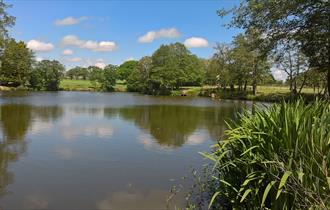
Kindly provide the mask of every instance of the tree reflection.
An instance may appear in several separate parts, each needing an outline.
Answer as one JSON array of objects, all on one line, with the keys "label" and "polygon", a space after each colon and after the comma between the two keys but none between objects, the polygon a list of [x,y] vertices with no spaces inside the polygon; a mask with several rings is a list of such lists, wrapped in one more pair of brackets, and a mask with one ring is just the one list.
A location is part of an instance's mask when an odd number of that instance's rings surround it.
[{"label": "tree reflection", "polygon": [[164,105],[152,105],[154,106],[149,106],[127,107],[118,109],[107,108],[103,111],[106,116],[113,117],[114,113],[118,113],[120,118],[133,122],[142,129],[148,131],[156,140],[161,145],[174,147],[178,147],[184,144],[188,139],[197,129],[201,129],[203,128],[207,130],[212,139],[217,140],[223,133],[226,128],[225,120],[229,120],[234,118],[235,106],[217,107],[204,107],[186,106]]},{"label": "tree reflection", "polygon": [[13,174],[7,170],[10,163],[17,161],[20,155],[26,151],[26,144],[25,137],[28,131],[31,126],[32,122],[39,120],[45,122],[52,121],[60,117],[63,113],[62,109],[58,107],[54,106],[50,107],[38,107],[29,105],[17,104],[6,104],[0,106],[0,126],[1,130],[0,149],[0,196],[6,194],[6,187],[8,184],[13,182]]}]

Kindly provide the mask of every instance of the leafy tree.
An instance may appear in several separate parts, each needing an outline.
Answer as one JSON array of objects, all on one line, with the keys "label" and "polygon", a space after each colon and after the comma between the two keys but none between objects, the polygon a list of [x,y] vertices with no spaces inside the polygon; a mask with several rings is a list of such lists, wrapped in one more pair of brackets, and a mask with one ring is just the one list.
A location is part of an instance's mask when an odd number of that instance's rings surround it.
[{"label": "leafy tree", "polygon": [[58,61],[54,60],[50,61],[51,60],[43,60],[39,62],[35,65],[35,66],[30,77],[30,85],[32,88],[49,90],[50,91],[54,91],[59,89],[60,80],[64,74],[65,69],[63,65]]},{"label": "leafy tree", "polygon": [[142,58],[141,58],[137,65],[133,70],[129,76],[127,78],[127,87],[128,91],[137,92],[141,92],[145,93],[147,89],[147,81],[149,80],[149,76],[152,65],[152,61],[151,57],[146,56]]},{"label": "leafy tree", "polygon": [[167,45],[162,45],[151,57],[152,61],[152,65],[146,87],[149,94],[169,94],[173,90],[177,89],[181,86],[186,85],[198,85],[202,83],[203,77],[203,63],[195,56],[190,53],[183,44],[179,43]]},{"label": "leafy tree", "polygon": [[126,80],[131,73],[136,67],[138,65],[138,61],[132,60],[125,62],[119,66],[117,72],[118,70],[118,79],[122,80]]},{"label": "leafy tree", "polygon": [[66,76],[70,78],[71,79],[81,79],[86,80],[88,77],[88,73],[89,75],[87,68],[80,67],[76,66],[78,67],[75,67],[71,69],[66,72]]},{"label": "leafy tree", "polygon": [[6,10],[12,6],[7,4],[2,0],[0,0],[0,42],[4,40],[8,37],[8,27],[12,27],[15,23],[15,17],[12,16],[7,13]]},{"label": "leafy tree", "polygon": [[328,95],[330,95],[330,62],[329,64],[330,34],[329,19],[330,9],[329,2],[325,0],[303,0],[299,1],[283,0],[243,0],[240,6],[230,11],[220,10],[218,12],[221,17],[232,11],[234,13],[232,21],[230,25],[233,26],[245,29],[257,29],[264,38],[262,45],[268,49],[272,49],[286,40],[295,41],[301,44],[301,50],[309,59],[310,67],[327,73]]},{"label": "leafy tree", "polygon": [[103,79],[103,74],[102,69],[96,66],[90,66],[89,65],[88,70],[90,76],[91,84],[95,87],[93,88],[97,88],[97,89],[101,87],[101,83]]},{"label": "leafy tree", "polygon": [[113,65],[109,65],[104,68],[105,69],[98,68],[100,67],[92,66],[88,67],[91,82],[94,87],[102,90],[109,91],[113,90],[116,83],[116,75],[117,67]]},{"label": "leafy tree", "polygon": [[305,55],[303,54],[299,48],[296,43],[285,42],[284,44],[280,46],[276,49],[273,58],[274,56],[275,63],[277,68],[285,72],[287,75],[291,93],[296,94],[297,92],[297,80],[298,76],[308,69],[309,64],[307,59]]},{"label": "leafy tree", "polygon": [[114,90],[114,86],[116,85],[117,73],[117,66],[109,64],[109,65],[106,66],[103,71],[103,79],[101,83],[102,85],[102,89],[107,91],[111,91]]},{"label": "leafy tree", "polygon": [[212,77],[212,83],[213,83],[226,89],[228,84],[231,82],[230,74],[228,66],[229,62],[230,46],[226,44],[221,43],[217,43],[216,47],[215,48],[216,51],[211,60],[208,66],[207,76],[206,76],[210,81]]},{"label": "leafy tree", "polygon": [[1,62],[0,75],[0,83],[4,85],[18,87],[16,86],[25,85],[28,79],[32,66],[34,56],[32,51],[26,47],[25,43],[21,41],[17,43],[14,39],[10,39],[5,41],[5,48],[0,58]]}]

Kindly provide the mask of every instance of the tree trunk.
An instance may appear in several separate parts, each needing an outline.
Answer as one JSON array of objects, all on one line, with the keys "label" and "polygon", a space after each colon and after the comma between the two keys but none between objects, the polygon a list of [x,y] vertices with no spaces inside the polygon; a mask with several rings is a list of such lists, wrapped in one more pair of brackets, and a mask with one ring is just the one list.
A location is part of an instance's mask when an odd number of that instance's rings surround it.
[{"label": "tree trunk", "polygon": [[247,81],[245,81],[244,86],[244,92],[246,92],[247,86]]},{"label": "tree trunk", "polygon": [[234,84],[230,84],[230,89],[233,93],[234,89]]},{"label": "tree trunk", "polygon": [[256,80],[255,78],[252,85],[253,87],[253,95],[256,95],[257,89]]},{"label": "tree trunk", "polygon": [[328,98],[330,98],[330,69],[328,69],[327,74],[327,86],[328,94]]}]

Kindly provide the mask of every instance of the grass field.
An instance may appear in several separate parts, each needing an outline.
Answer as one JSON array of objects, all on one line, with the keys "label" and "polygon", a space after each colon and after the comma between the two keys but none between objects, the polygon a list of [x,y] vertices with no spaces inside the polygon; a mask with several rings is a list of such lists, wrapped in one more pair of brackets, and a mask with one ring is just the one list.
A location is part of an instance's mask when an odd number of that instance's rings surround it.
[{"label": "grass field", "polygon": [[[93,86],[91,82],[88,80],[77,80],[63,79],[65,80],[61,80],[60,87],[60,89],[68,91],[96,91],[97,89],[97,88]],[[116,85],[115,87],[115,91],[122,92],[126,91],[126,86],[123,82],[123,81],[118,80]]]}]

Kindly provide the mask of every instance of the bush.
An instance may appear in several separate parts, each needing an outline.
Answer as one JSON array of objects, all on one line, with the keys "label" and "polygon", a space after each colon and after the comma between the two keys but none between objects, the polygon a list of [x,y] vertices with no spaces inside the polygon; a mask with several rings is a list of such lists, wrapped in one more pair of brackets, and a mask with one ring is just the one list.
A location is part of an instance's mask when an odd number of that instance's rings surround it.
[{"label": "bush", "polygon": [[226,133],[226,137],[217,144],[213,153],[203,155],[214,162],[212,170],[208,180],[208,191],[210,206],[215,209],[324,209],[330,209],[330,103],[322,101],[316,101],[306,105],[301,99],[296,102],[277,104],[267,109],[256,109],[254,115],[247,112],[241,115],[237,123],[232,123]]}]

